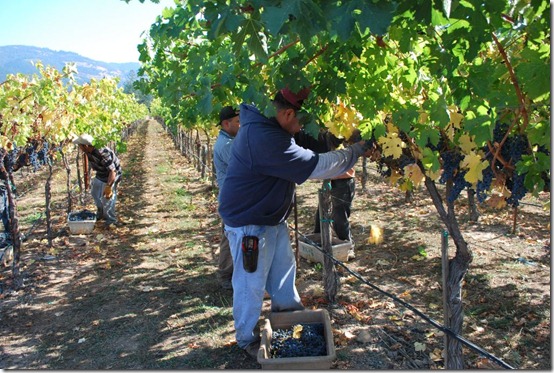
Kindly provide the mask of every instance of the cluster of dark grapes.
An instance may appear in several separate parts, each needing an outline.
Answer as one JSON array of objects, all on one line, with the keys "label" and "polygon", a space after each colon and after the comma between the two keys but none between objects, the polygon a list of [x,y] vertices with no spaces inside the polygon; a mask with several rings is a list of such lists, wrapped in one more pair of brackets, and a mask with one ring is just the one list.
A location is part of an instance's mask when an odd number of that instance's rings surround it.
[{"label": "cluster of dark grapes", "polygon": [[18,161],[19,148],[14,144],[13,149],[6,152],[4,158],[4,166],[7,172],[10,173],[14,171],[14,168]]},{"label": "cluster of dark grapes", "polygon": [[29,163],[33,166],[33,171],[37,171],[40,167],[38,160],[38,154],[37,154],[35,145],[29,144],[31,145],[26,146],[25,150],[28,156]]},{"label": "cluster of dark grapes", "polygon": [[471,183],[467,182],[465,179],[466,171],[457,170],[459,171],[457,172],[452,180],[453,183],[448,196],[447,195],[447,200],[451,203],[455,201],[463,190],[468,187],[471,187]]},{"label": "cluster of dark grapes", "polygon": [[[507,123],[497,122],[493,130],[493,143],[502,144],[500,154],[504,161],[514,166],[521,160],[523,155],[531,153],[527,137],[517,133],[506,136],[509,126]],[[505,201],[513,207],[519,206],[519,201],[524,197],[528,190],[524,185],[524,181],[526,174],[519,175],[515,170],[507,172],[501,162],[495,161],[495,172],[503,172],[506,176],[506,186],[511,192],[511,196]],[[487,158],[491,163],[494,155],[488,151]],[[489,176],[485,172],[490,169],[490,166],[483,174],[484,179]],[[478,198],[481,200],[480,194],[478,189]],[[491,168],[490,173],[494,173]]]},{"label": "cluster of dark grapes", "polygon": [[443,171],[439,180],[440,183],[443,184],[450,180],[454,180],[456,176],[459,172],[458,173],[460,163],[463,158],[461,154],[452,150],[448,150],[440,154],[441,155]]},{"label": "cluster of dark grapes", "polygon": [[[528,154],[532,153],[527,137],[523,134],[513,132],[507,133],[510,128],[509,124],[498,121],[494,126],[492,143],[502,144],[499,154],[503,161],[497,160],[492,164],[494,155],[487,145],[482,149],[486,155],[486,158],[489,162],[489,166],[483,170],[483,179],[478,181],[475,190],[479,202],[483,203],[486,199],[492,185],[493,179],[502,173],[506,180],[506,186],[511,192],[511,196],[506,201],[515,208],[528,191],[524,184],[526,174],[520,175],[512,168]],[[450,202],[455,201],[463,190],[473,186],[465,180],[466,171],[460,170],[460,164],[463,159],[462,153],[458,150],[449,148],[447,139],[442,135],[435,146],[428,140],[428,148],[439,153],[442,165],[442,173],[438,181],[442,184],[452,181],[452,187],[446,199]],[[409,154],[402,154],[400,158],[382,157],[377,164],[378,170],[382,177],[390,177],[393,170],[398,170],[402,175],[404,167],[415,162]],[[545,172],[542,177],[545,183],[545,189],[549,191],[550,181],[550,174]],[[550,151],[541,145],[537,150],[550,157]],[[400,138],[407,142],[405,134],[401,131]],[[503,164],[508,164],[512,166],[507,170]]]},{"label": "cluster of dark grapes", "polygon": [[294,326],[289,329],[277,329],[273,330],[271,340],[270,353],[273,358],[302,357],[311,356],[326,356],[326,345],[324,335],[324,326],[319,322],[314,324],[296,324],[302,326],[301,334],[299,338],[294,338],[293,334]]},{"label": "cluster of dark grapes", "polygon": [[479,203],[483,203],[485,200],[487,196],[487,192],[488,192],[491,186],[494,175],[494,174],[490,165],[484,170],[483,171],[483,179],[477,182],[477,188],[476,192]]},{"label": "cluster of dark grapes", "polygon": [[404,154],[401,154],[400,158],[394,159],[391,157],[385,157],[381,159],[377,166],[381,176],[390,177],[393,169],[398,170],[403,176],[404,171],[404,167],[415,163],[414,159]]},{"label": "cluster of dark grapes", "polygon": [[96,219],[96,215],[95,213],[88,210],[83,210],[83,211],[71,213],[68,217],[69,221],[87,221],[94,220]]},{"label": "cluster of dark grapes", "polygon": [[34,171],[36,171],[51,161],[51,157],[49,152],[50,148],[48,141],[35,141],[37,140],[29,142],[25,147],[18,147],[14,145],[13,149],[7,152],[6,156],[4,158],[4,166],[7,172],[10,173],[14,172],[25,166],[32,166]]},{"label": "cluster of dark grapes", "polygon": [[507,203],[514,207],[519,206],[519,201],[524,197],[527,192],[527,189],[524,184],[525,175],[514,174],[512,179],[508,179],[506,183],[507,188],[511,191],[511,195],[506,200]]},{"label": "cluster of dark grapes", "polygon": [[42,163],[43,164],[47,164],[50,160],[50,158],[48,156],[49,147],[49,143],[45,141],[46,142],[43,142],[41,149],[37,152],[38,154],[38,161]]},{"label": "cluster of dark grapes", "polygon": [[428,140],[427,147],[432,150],[439,153],[443,151],[446,147],[446,140],[442,134],[437,144],[435,145],[434,146],[430,139]]},{"label": "cluster of dark grapes", "polygon": [[460,169],[460,163],[463,159],[462,153],[452,150],[446,150],[440,154],[442,162],[443,171],[439,180],[442,185],[452,180],[452,186],[447,197],[448,202],[452,203],[457,199],[463,190],[471,186],[471,184],[464,179],[467,172]]}]

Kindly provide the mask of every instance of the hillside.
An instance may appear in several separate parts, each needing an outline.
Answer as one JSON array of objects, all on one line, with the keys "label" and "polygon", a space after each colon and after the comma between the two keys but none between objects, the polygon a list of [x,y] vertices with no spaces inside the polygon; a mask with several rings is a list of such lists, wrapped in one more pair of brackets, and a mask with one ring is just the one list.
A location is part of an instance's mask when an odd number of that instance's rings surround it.
[{"label": "hillside", "polygon": [[0,46],[0,81],[4,81],[7,75],[16,73],[31,74],[38,73],[32,62],[41,60],[43,64],[53,66],[60,71],[67,63],[74,62],[76,65],[78,73],[76,77],[79,84],[87,82],[92,78],[113,77],[120,77],[123,82],[131,70],[137,72],[140,64],[134,62],[124,63],[108,63],[87,58],[75,53],[66,51],[56,51],[49,49],[29,46],[15,45],[9,46]]}]

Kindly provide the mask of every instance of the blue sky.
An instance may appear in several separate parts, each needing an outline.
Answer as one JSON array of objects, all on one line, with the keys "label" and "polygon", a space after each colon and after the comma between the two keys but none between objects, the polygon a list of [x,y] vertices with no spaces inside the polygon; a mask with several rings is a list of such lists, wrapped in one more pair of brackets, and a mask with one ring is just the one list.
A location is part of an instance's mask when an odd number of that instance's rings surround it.
[{"label": "blue sky", "polygon": [[158,4],[145,0],[143,4],[138,0],[131,0],[128,4],[121,0],[0,0],[0,46],[13,45],[26,45],[73,52],[92,59],[105,62],[138,62],[139,54],[136,46],[144,39],[140,34],[148,29],[165,7],[175,7],[175,0],[160,0]]}]

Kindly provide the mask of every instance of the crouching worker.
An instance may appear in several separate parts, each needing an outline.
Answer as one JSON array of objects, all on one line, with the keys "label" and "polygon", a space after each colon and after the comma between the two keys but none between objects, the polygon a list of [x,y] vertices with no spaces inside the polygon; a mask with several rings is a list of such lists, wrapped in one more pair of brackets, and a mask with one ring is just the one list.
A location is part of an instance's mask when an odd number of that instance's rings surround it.
[{"label": "crouching worker", "polygon": [[106,227],[112,225],[119,226],[116,216],[115,210],[117,197],[117,189],[122,173],[119,159],[113,150],[107,147],[103,147],[98,150],[93,144],[94,140],[93,137],[87,134],[83,134],[75,139],[73,143],[78,145],[81,150],[86,154],[89,164],[96,173],[95,177],[91,181],[91,193],[97,208],[97,220],[105,220]]}]

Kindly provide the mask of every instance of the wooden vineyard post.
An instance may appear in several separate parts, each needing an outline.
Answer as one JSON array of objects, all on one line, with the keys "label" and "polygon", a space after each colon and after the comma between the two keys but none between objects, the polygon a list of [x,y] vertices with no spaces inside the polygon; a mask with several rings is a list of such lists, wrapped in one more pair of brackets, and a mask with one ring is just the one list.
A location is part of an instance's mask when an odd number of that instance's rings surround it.
[{"label": "wooden vineyard post", "polygon": [[200,164],[201,176],[203,180],[206,176],[206,172],[207,156],[207,147],[206,145],[202,145],[201,150],[201,159]]},{"label": "wooden vineyard post", "polygon": [[16,288],[20,288],[23,284],[23,280],[20,276],[20,266],[19,264],[21,252],[21,236],[19,230],[19,219],[17,209],[17,202],[15,197],[12,192],[12,186],[8,180],[5,181],[9,207],[8,208],[12,238],[13,251],[12,268],[12,272],[14,283]]},{"label": "wooden vineyard post", "polygon": [[195,153],[195,160],[196,170],[200,172],[201,170],[201,143],[200,139],[199,132],[200,131],[196,130],[196,137],[195,144],[196,148]]},{"label": "wooden vineyard post", "polygon": [[[71,169],[67,158],[63,150],[60,150],[60,152],[62,159],[63,164],[66,170],[67,177],[66,181],[67,195],[68,200],[67,213],[69,214],[72,210],[72,204],[71,179]],[[49,163],[51,163],[51,160],[49,160]],[[78,169],[78,163],[77,165],[77,171]],[[79,182],[80,184],[80,179]]]},{"label": "wooden vineyard post", "polygon": [[330,303],[334,303],[336,299],[336,295],[338,290],[338,278],[334,264],[329,255],[332,255],[332,241],[330,225],[331,218],[330,217],[331,204],[330,181],[325,179],[324,185],[329,187],[322,188],[319,192],[319,211],[321,222],[321,246],[324,253],[324,274],[323,276],[325,293]]},{"label": "wooden vineyard post", "polygon": [[[448,284],[448,268],[449,264],[448,251],[448,233],[445,229],[441,236],[442,272],[443,304],[444,326],[450,329],[450,320],[448,300],[450,297],[448,293],[449,289]],[[445,333],[444,338],[444,343],[445,347],[444,351],[444,366],[447,367],[448,365],[448,355],[450,339],[448,333]]]},{"label": "wooden vineyard post", "polygon": [[366,157],[362,157],[362,177],[361,175],[362,192],[364,192],[364,194],[367,190],[367,187],[366,189],[368,175],[367,174],[367,159]]},{"label": "wooden vineyard post", "polygon": [[[45,208],[46,218],[47,234],[48,246],[50,249],[53,245],[52,219],[51,218],[51,183],[53,174],[53,170],[51,162],[48,163],[49,170],[47,180],[45,184]],[[47,254],[44,251],[43,254]]]}]

